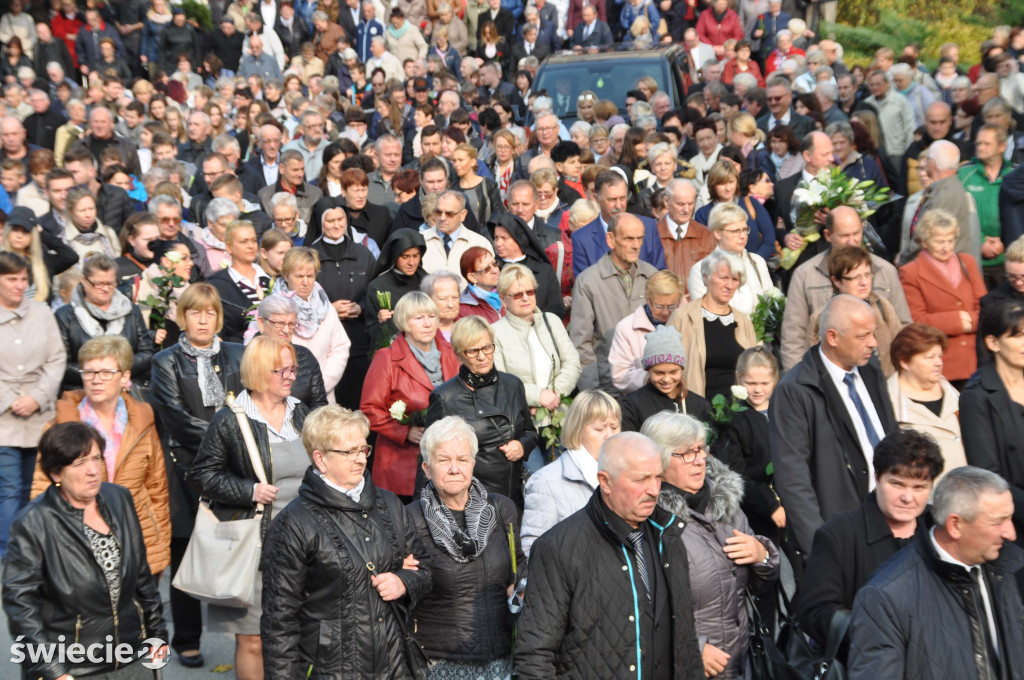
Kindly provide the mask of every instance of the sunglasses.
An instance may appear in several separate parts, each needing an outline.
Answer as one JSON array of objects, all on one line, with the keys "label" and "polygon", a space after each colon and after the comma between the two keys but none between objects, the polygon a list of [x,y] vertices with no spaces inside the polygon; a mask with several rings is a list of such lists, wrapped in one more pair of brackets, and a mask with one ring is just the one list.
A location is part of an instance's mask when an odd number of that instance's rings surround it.
[{"label": "sunglasses", "polygon": [[523,301],[530,299],[535,298],[536,294],[536,289],[528,289],[517,293],[509,293],[508,296],[514,300]]}]

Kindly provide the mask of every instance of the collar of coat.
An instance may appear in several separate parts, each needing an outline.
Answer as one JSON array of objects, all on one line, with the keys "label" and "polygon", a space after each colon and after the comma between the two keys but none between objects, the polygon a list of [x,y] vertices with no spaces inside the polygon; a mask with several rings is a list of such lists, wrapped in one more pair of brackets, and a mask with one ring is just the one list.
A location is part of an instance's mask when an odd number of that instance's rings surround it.
[{"label": "collar of coat", "polygon": [[692,518],[701,517],[712,525],[730,521],[739,513],[744,487],[742,477],[730,469],[725,464],[709,455],[707,459],[706,479],[704,483],[710,487],[710,500],[702,516],[689,508],[681,491],[672,485],[663,483],[658,502],[658,506],[688,523]]},{"label": "collar of coat", "polygon": [[[968,584],[973,585],[975,581],[962,566],[943,561],[939,557],[928,535],[923,533],[915,542],[918,550],[927,566],[944,580],[956,584]],[[999,556],[996,560],[982,563],[983,572],[1008,576],[1014,574],[1024,566],[1024,549],[1011,542],[1005,542],[1000,550]],[[993,606],[998,608],[999,602],[993,593]]]}]

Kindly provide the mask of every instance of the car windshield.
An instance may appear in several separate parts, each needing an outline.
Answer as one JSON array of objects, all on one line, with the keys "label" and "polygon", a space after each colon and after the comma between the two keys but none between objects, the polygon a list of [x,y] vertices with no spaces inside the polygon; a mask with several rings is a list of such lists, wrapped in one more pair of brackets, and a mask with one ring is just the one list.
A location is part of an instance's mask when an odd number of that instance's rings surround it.
[{"label": "car windshield", "polygon": [[636,88],[641,76],[652,76],[658,84],[658,89],[671,93],[671,85],[667,86],[662,60],[637,58],[628,60],[586,61],[544,64],[533,86],[534,91],[545,90],[553,98],[559,95],[568,94],[572,103],[563,117],[575,118],[576,112],[575,102],[579,94],[586,90],[594,91],[599,99],[605,99],[616,103],[623,113],[627,92]]}]

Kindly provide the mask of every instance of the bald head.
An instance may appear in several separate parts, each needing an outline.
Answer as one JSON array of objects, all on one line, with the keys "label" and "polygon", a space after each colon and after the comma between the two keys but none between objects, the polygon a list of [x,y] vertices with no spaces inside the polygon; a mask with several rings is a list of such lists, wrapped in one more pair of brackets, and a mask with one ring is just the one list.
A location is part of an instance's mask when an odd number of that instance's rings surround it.
[{"label": "bald head", "polygon": [[998,76],[993,73],[987,73],[980,76],[972,89],[974,95],[978,102],[982,106],[990,100],[999,95],[1000,84]]},{"label": "bald head", "polygon": [[847,372],[857,367],[867,364],[877,346],[875,335],[876,321],[872,309],[866,301],[852,295],[841,294],[833,297],[826,305],[821,314],[819,327],[820,347],[826,358]]},{"label": "bald head", "polygon": [[603,499],[609,510],[635,528],[650,516],[655,509],[661,486],[660,476],[663,470],[661,455],[656,443],[646,436],[634,431],[615,435],[606,440],[602,446],[598,462],[598,479]]},{"label": "bald head", "polygon": [[[863,225],[860,217],[856,210],[848,206],[840,206],[831,210],[826,219],[826,227],[829,239],[833,246],[839,247],[847,245],[860,245],[863,234]],[[843,243],[855,232],[859,237],[855,243]]]},{"label": "bald head", "polygon": [[953,119],[952,110],[950,106],[944,102],[940,101],[936,101],[929,105],[925,111],[925,121],[926,127],[929,137],[933,140],[945,139],[949,133],[952,125]]}]

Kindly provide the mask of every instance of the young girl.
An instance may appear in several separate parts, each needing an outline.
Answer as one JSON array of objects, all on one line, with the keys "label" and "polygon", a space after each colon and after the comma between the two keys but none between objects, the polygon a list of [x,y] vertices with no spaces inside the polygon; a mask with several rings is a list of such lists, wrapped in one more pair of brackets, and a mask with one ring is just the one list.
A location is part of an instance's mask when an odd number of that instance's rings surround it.
[{"label": "young girl", "polygon": [[289,236],[277,228],[273,228],[266,231],[260,240],[259,263],[265,272],[274,280],[280,275],[281,268],[285,254],[293,247],[293,243]]}]

